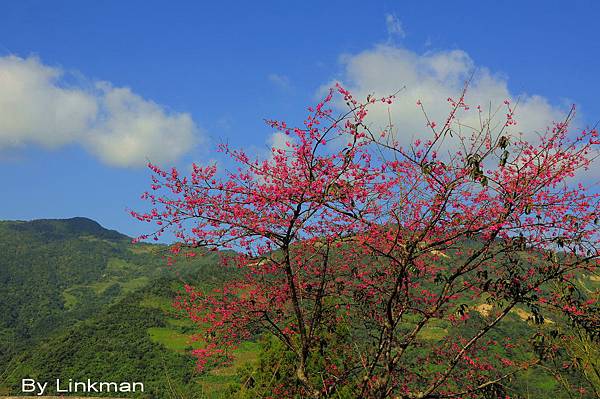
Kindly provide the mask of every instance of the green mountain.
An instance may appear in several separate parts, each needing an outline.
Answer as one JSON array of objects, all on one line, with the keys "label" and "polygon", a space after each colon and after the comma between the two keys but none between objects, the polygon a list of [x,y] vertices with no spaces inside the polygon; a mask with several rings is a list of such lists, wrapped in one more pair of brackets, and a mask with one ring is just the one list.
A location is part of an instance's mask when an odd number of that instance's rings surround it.
[{"label": "green mountain", "polygon": [[[75,218],[63,220],[0,221],[0,394],[21,395],[21,378],[52,382],[56,379],[144,382],[145,391],[126,396],[149,398],[250,398],[267,395],[273,384],[295,383],[285,376],[293,374],[290,353],[271,339],[245,343],[237,350],[235,362],[230,366],[212,369],[201,375],[195,372],[194,360],[189,353],[191,349],[201,347],[202,343],[189,339],[199,329],[170,305],[185,281],[203,287],[218,286],[232,275],[220,268],[215,253],[198,256],[177,264],[176,270],[167,267],[164,258],[166,246],[140,243],[132,244],[130,238],[86,218]],[[516,376],[509,383],[512,392],[524,393],[520,397],[544,397],[569,398],[557,379],[538,369],[530,369]],[[510,337],[528,339],[535,331],[528,308],[518,308],[494,332],[494,338]],[[453,333],[453,326],[441,322],[422,331],[423,345],[433,345],[445,336]],[[578,278],[579,285],[584,292],[597,292],[600,282],[596,277],[583,275]],[[574,356],[593,359],[598,347],[590,343],[593,353],[585,355],[577,344],[565,349],[565,359]],[[474,302],[467,305],[472,309],[472,320],[485,316],[489,305]],[[584,382],[574,369],[568,377],[577,382]],[[543,325],[553,330],[558,320],[549,320]],[[240,382],[254,381],[250,388]],[[54,393],[50,387],[45,394]]]},{"label": "green mountain", "polygon": [[150,276],[158,274],[159,263],[152,253],[152,246],[131,246],[131,239],[115,231],[107,230],[91,220],[80,217],[66,220],[37,220],[29,222],[0,222],[0,290],[2,294],[0,305],[0,372],[14,354],[58,330],[88,317],[126,293],[148,282]]},{"label": "green mountain", "polygon": [[[21,378],[30,378],[43,381],[53,381],[59,377],[76,381],[97,378],[101,381],[141,381],[145,383],[145,397],[176,397],[189,389],[201,392],[203,386],[224,378],[204,376],[205,384],[197,385],[199,376],[195,375],[194,362],[188,352],[195,344],[189,341],[195,326],[174,313],[171,303],[183,281],[204,285],[215,285],[228,277],[218,265],[216,255],[200,256],[178,265],[177,271],[167,268],[163,256],[166,248],[160,245],[132,244],[130,238],[115,231],[106,229],[90,219],[74,218],[65,220],[5,221],[0,223],[0,386],[0,394],[19,394]],[[225,380],[231,379],[232,371],[225,370]]]}]

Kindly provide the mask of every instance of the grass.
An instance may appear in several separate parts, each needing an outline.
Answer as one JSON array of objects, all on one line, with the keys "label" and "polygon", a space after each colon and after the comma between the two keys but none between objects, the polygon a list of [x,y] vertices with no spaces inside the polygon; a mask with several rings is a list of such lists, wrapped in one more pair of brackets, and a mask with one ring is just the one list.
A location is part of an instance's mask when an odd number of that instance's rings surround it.
[{"label": "grass", "polygon": [[115,285],[120,285],[122,292],[118,297],[121,297],[125,294],[132,292],[145,286],[149,283],[150,278],[146,276],[143,276],[126,280],[117,278],[113,276],[103,281],[99,281],[91,284],[83,285],[76,285],[68,288],[61,293],[64,301],[64,305],[66,309],[70,310],[79,303],[79,298],[74,292],[82,288],[91,290],[97,296],[102,296],[107,290]]},{"label": "grass", "polygon": [[107,281],[102,281],[91,284],[84,286],[93,290],[96,295],[101,295],[109,288],[114,285],[118,283],[118,281],[114,279],[111,279]]},{"label": "grass", "polygon": [[69,290],[66,290],[62,292],[62,296],[64,301],[64,304],[65,308],[69,310],[73,308],[79,302],[76,296],[69,292]]},{"label": "grass", "polygon": [[218,376],[227,376],[231,377],[235,376],[238,368],[246,364],[256,362],[258,359],[260,349],[258,343],[247,341],[240,344],[240,345],[234,352],[234,360],[231,365],[214,369],[209,372],[211,375]]},{"label": "grass", "polygon": [[110,258],[107,263],[107,272],[111,274],[121,274],[133,271],[138,271],[141,269],[140,266],[126,261],[122,259],[114,258]]},{"label": "grass", "polygon": [[78,237],[79,239],[90,242],[99,242],[110,245],[112,247],[116,247],[117,245],[116,243],[110,240],[105,239],[91,235],[83,235]]},{"label": "grass", "polygon": [[132,253],[137,254],[144,254],[153,253],[157,248],[158,247],[154,245],[144,244],[136,244],[134,245],[128,247],[128,248]]},{"label": "grass", "polygon": [[222,398],[224,390],[230,385],[237,381],[237,370],[244,365],[257,362],[259,355],[259,344],[254,342],[243,342],[234,352],[234,361],[229,365],[215,368],[209,371],[198,379],[203,397],[214,398]]},{"label": "grass", "polygon": [[420,339],[436,341],[440,341],[447,335],[448,331],[447,329],[439,327],[430,326],[430,327],[424,329],[419,332],[418,337]]},{"label": "grass", "polygon": [[[202,393],[202,397],[213,398],[219,398],[221,393],[231,384],[237,382],[237,370],[244,365],[258,361],[259,353],[259,343],[247,341],[240,344],[233,354],[234,359],[231,363],[221,367],[217,367],[208,371],[197,378],[199,386],[198,391]],[[160,344],[170,350],[180,353],[184,353],[193,348],[199,348],[203,346],[203,342],[199,341],[193,341],[189,335],[176,330],[177,326],[182,326],[186,327],[193,323],[185,319],[169,319],[168,323],[175,328],[166,327],[155,327],[147,329],[152,341]],[[160,305],[160,298],[152,297],[145,298],[145,305]]]},{"label": "grass", "polygon": [[198,348],[202,347],[202,342],[192,340],[190,336],[167,327],[153,327],[148,329],[148,332],[152,341],[160,344],[171,350],[181,353],[185,352],[191,348]]},{"label": "grass", "polygon": [[169,298],[152,295],[146,295],[140,303],[141,306],[149,308],[162,310],[166,312],[173,312],[172,302]]},{"label": "grass", "polygon": [[141,277],[135,278],[127,281],[121,282],[120,283],[120,284],[122,288],[125,293],[131,292],[140,288],[148,284],[150,280],[149,277],[143,276]]},{"label": "grass", "polygon": [[177,329],[179,329],[192,328],[197,326],[194,322],[186,318],[170,318],[166,321],[168,325]]}]

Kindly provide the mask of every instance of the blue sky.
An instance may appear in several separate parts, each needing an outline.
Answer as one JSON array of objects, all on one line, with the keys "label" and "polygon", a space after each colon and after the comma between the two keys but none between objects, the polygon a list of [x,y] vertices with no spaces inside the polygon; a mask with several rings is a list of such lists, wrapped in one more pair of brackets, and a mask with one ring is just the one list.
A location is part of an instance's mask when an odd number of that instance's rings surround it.
[{"label": "blue sky", "polygon": [[[402,1],[257,2],[75,1],[21,1],[4,4],[0,19],[0,178],[3,183],[0,219],[24,219],[86,216],[133,236],[144,229],[127,215],[126,208],[140,208],[139,195],[148,187],[149,173],[142,165],[147,157],[164,165],[188,166],[193,160],[202,163],[215,159],[214,144],[223,141],[254,151],[262,151],[275,139],[262,118],[277,118],[300,122],[306,106],[314,103],[322,88],[338,79],[358,93],[376,91],[383,95],[407,85],[407,103],[411,95],[428,98],[433,112],[439,111],[432,98],[454,91],[469,70],[479,71],[473,94],[476,99],[522,96],[524,106],[523,129],[536,127],[548,118],[559,117],[569,102],[579,105],[581,127],[600,120],[600,102],[597,98],[600,87],[600,38],[597,27],[600,16],[599,1],[410,2]],[[411,114],[398,109],[397,116],[407,124],[407,131],[418,125]]]}]

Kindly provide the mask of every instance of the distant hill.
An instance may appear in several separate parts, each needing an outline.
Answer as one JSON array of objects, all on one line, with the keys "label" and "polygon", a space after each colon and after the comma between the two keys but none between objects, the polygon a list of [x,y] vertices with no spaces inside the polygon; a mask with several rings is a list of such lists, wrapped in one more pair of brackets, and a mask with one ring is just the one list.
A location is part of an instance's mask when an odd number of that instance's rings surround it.
[{"label": "distant hill", "polygon": [[131,238],[114,230],[107,230],[95,221],[84,217],[75,217],[67,219],[41,219],[29,221],[9,221],[1,222],[10,230],[33,235],[43,240],[62,240],[72,238],[77,238],[83,236],[94,236],[101,239],[114,240],[129,240]]},{"label": "distant hill", "polygon": [[29,221],[0,221],[0,394],[18,394],[18,381],[30,375],[50,380],[59,376],[69,378],[112,377],[126,381],[136,376],[149,383],[152,393],[144,397],[170,397],[160,390],[170,384],[180,391],[191,381],[194,370],[193,360],[184,350],[189,346],[187,337],[194,327],[182,320],[175,321],[170,303],[181,283],[180,278],[200,284],[217,284],[227,276],[218,265],[216,254],[200,256],[178,267],[178,274],[166,267],[163,258],[166,246],[131,242],[131,238],[116,231],[106,229],[93,220],[80,217],[69,219],[48,219]]}]

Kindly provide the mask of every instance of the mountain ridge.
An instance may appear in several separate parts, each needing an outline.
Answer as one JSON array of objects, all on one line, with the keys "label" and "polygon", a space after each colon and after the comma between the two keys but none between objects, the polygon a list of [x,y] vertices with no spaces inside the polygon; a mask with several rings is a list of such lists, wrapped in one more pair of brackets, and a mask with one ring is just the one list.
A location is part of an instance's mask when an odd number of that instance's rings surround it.
[{"label": "mountain ridge", "polygon": [[99,238],[113,240],[130,240],[130,237],[115,230],[105,228],[98,222],[90,218],[79,216],[69,218],[45,219],[19,220],[2,220],[1,222],[16,231],[38,233],[36,234],[45,235],[49,238],[61,239],[70,238],[80,235],[95,235]]}]

